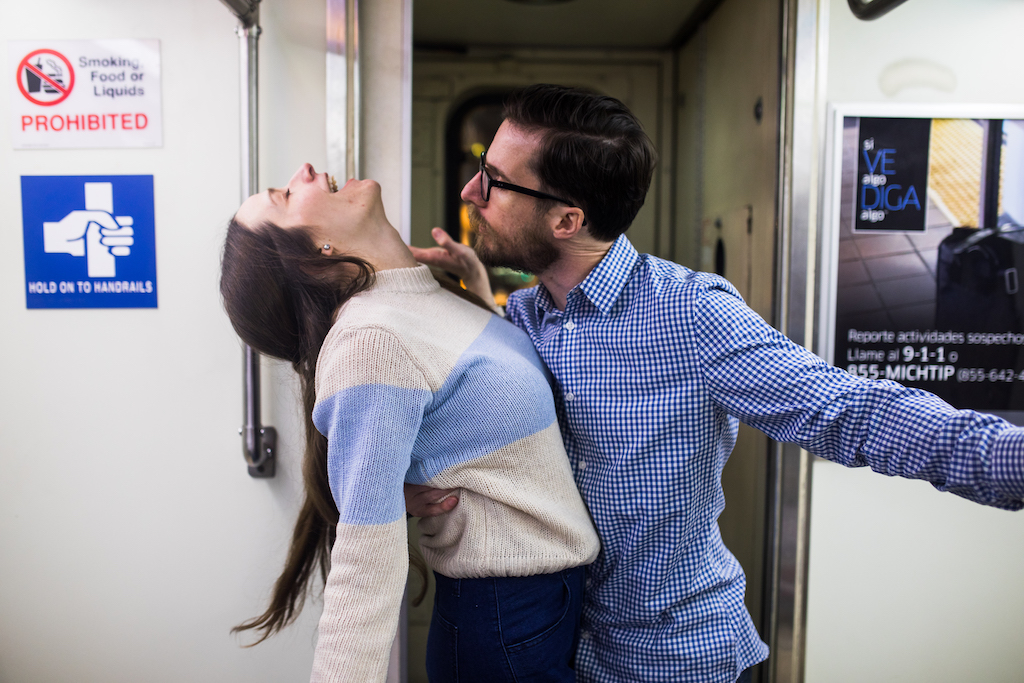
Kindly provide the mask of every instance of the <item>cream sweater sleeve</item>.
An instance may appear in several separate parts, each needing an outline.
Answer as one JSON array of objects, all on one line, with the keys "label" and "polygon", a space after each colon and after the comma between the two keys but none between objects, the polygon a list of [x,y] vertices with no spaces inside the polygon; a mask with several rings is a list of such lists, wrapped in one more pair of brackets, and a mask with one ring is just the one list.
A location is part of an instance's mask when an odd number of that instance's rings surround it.
[{"label": "cream sweater sleeve", "polygon": [[331,332],[321,353],[317,370],[317,399],[313,422],[328,439],[328,473],[339,516],[315,654],[312,681],[350,681],[355,682],[384,681],[408,572],[407,533],[403,485],[424,411],[431,395],[422,374],[393,334],[376,328]]}]

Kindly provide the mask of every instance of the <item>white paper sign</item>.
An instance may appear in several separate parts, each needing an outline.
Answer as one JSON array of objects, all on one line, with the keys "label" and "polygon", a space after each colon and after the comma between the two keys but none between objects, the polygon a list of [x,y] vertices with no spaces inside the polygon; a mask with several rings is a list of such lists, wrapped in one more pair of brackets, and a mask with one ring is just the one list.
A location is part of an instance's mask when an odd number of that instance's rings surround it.
[{"label": "white paper sign", "polygon": [[88,41],[9,41],[9,57],[12,76],[11,116],[13,148],[18,149],[156,147],[162,146],[160,47],[158,40],[113,39]]}]

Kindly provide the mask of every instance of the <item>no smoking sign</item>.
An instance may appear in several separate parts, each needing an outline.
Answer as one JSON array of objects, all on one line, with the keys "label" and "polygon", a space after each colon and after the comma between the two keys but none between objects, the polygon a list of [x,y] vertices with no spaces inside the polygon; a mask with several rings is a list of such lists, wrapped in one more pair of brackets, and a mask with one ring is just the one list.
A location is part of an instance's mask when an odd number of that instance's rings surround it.
[{"label": "no smoking sign", "polygon": [[75,73],[70,61],[62,54],[52,49],[38,49],[25,56],[18,65],[18,85],[21,92],[29,101],[37,105],[48,106],[55,105],[63,101],[70,95],[75,83]]},{"label": "no smoking sign", "polygon": [[10,102],[12,141],[15,149],[158,147],[162,145],[161,76],[160,43],[156,40],[134,39],[109,39],[73,41],[12,41],[8,42]]}]

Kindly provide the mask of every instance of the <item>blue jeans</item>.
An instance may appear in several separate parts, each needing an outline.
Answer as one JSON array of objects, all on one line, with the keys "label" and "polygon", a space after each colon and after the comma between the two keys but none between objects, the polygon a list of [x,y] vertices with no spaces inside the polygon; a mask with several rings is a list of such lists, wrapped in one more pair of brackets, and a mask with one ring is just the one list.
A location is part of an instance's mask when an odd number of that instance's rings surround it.
[{"label": "blue jeans", "polygon": [[430,683],[516,683],[531,682],[572,683],[574,677],[573,664],[580,626],[585,570],[583,566],[556,573],[526,577],[451,579],[435,572],[437,586],[432,619],[427,642],[426,669]]}]

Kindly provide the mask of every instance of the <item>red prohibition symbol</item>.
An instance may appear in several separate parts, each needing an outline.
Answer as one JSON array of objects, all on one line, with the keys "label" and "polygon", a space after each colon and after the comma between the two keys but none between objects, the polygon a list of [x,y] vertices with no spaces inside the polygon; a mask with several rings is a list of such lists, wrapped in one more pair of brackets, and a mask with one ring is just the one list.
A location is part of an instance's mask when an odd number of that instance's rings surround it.
[{"label": "red prohibition symbol", "polygon": [[17,68],[17,80],[20,91],[27,99],[37,105],[46,106],[56,105],[66,99],[74,87],[75,73],[70,61],[59,52],[49,49],[37,49],[22,59]]}]

